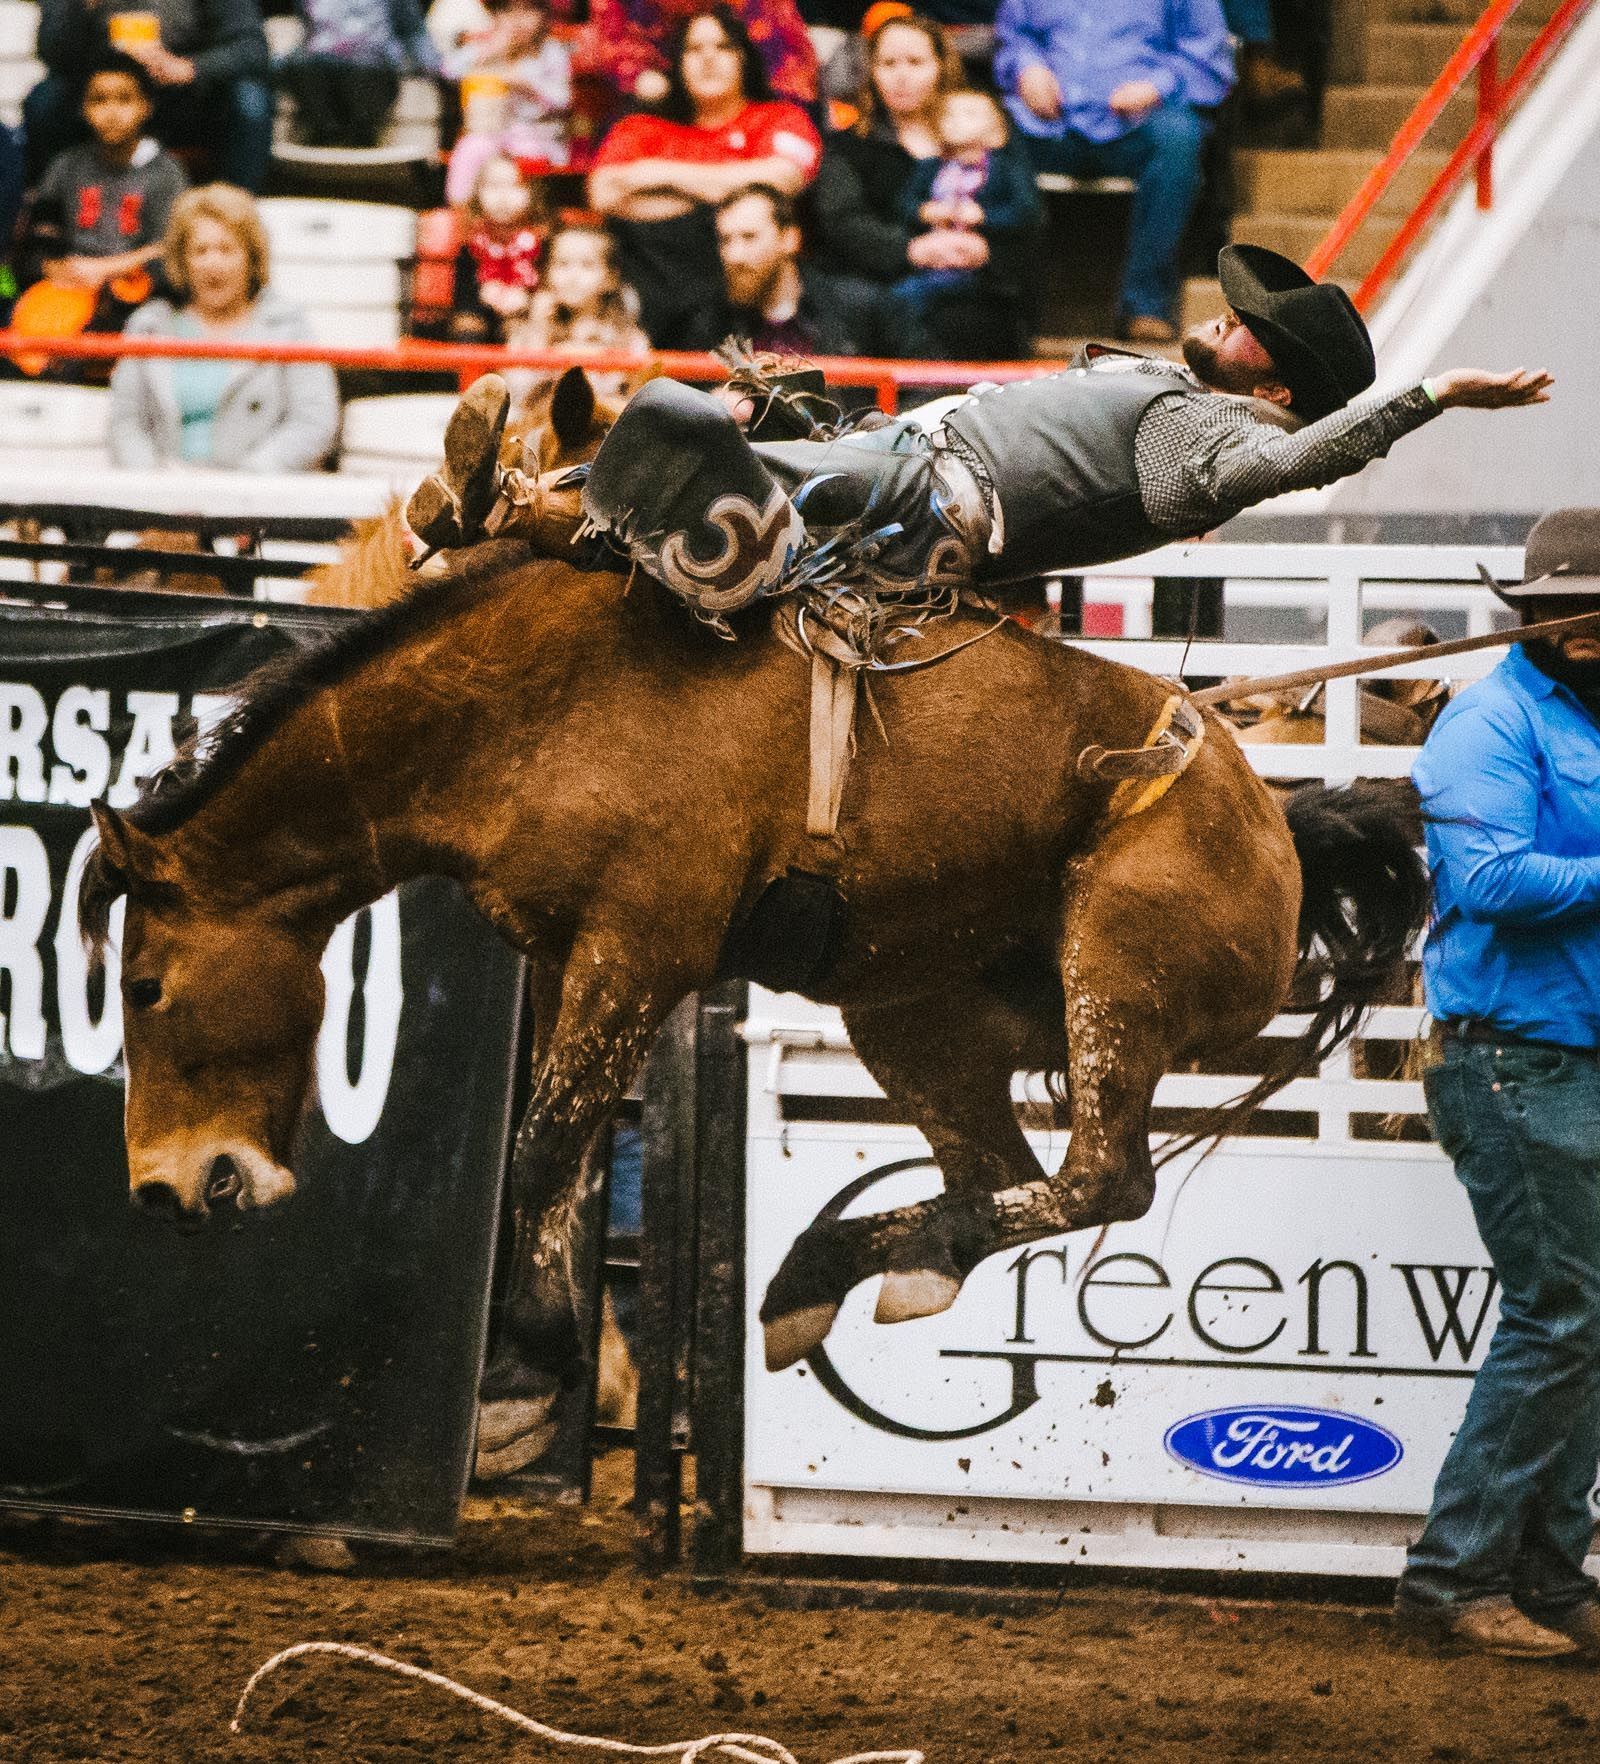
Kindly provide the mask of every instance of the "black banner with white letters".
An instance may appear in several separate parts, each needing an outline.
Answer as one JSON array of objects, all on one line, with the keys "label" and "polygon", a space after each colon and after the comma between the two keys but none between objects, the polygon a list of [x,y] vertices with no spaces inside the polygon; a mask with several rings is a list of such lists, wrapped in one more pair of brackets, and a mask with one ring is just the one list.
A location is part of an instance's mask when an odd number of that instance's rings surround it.
[{"label": "black banner with white letters", "polygon": [[324,632],[340,614],[134,593],[75,596],[67,607],[0,601],[0,1502],[441,1541],[452,1533],[467,1476],[510,1101],[522,967],[448,883],[410,883],[342,925],[324,957],[328,1002],[317,1058],[318,1103],[303,1135],[296,1196],[267,1211],[220,1214],[189,1236],[128,1206],[117,973],[91,987],[77,929],[77,898],[95,796],[125,807],[192,729],[225,710],[228,690],[253,668]]}]

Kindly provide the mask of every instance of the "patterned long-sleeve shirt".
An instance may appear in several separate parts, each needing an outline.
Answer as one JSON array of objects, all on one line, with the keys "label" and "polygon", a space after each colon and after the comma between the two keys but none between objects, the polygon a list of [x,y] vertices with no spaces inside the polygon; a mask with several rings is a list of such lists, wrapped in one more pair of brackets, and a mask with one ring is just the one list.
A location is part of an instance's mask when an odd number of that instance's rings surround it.
[{"label": "patterned long-sleeve shirt", "polygon": [[[1369,392],[1320,420],[1289,431],[1261,419],[1246,400],[1214,394],[1195,379],[1193,393],[1178,392],[1154,401],[1140,421],[1135,440],[1135,459],[1141,502],[1151,523],[1177,538],[1213,529],[1252,505],[1288,491],[1319,487],[1353,474],[1386,453],[1396,441],[1438,415],[1439,408],[1420,385],[1395,393]],[[1171,376],[1185,371],[1154,359],[1134,370]]]}]

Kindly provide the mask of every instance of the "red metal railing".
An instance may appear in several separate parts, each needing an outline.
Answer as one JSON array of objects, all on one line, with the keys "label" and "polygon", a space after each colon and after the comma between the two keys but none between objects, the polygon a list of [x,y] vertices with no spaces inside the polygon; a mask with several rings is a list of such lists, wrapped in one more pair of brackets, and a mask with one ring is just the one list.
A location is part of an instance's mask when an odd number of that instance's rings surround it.
[{"label": "red metal railing", "polygon": [[1323,278],[1380,201],[1439,115],[1475,68],[1478,76],[1474,125],[1411,212],[1354,295],[1356,305],[1366,312],[1442,203],[1463,183],[1469,167],[1474,169],[1478,207],[1488,210],[1493,200],[1493,144],[1507,116],[1591,1],[1564,0],[1537,34],[1506,80],[1499,79],[1499,37],[1521,0],[1494,0],[1472,27],[1419,104],[1398,131],[1385,158],[1367,178],[1307,260],[1304,268],[1314,277]]},{"label": "red metal railing", "polygon": [[[332,366],[410,373],[455,373],[463,387],[484,372],[523,367],[558,372],[577,364],[597,372],[640,372],[654,366],[675,378],[713,382],[726,378],[726,368],[715,356],[696,352],[661,352],[644,355],[612,350],[582,352],[512,348],[482,344],[448,344],[409,340],[381,348],[251,340],[210,340],[91,334],[60,338],[26,336],[0,329],[0,357],[33,356],[97,360],[138,357],[328,363]],[[830,385],[874,387],[879,407],[893,414],[903,387],[963,387],[980,381],[1009,382],[1063,370],[1065,362],[1037,360],[1005,362],[906,361],[850,357],[807,358],[824,371]]]}]

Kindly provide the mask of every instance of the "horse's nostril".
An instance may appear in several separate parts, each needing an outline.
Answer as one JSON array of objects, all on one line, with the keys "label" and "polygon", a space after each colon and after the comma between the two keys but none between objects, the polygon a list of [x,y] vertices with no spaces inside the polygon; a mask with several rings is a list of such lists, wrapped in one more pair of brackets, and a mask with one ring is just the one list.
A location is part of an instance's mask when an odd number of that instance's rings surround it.
[{"label": "horse's nostril", "polygon": [[233,1159],[225,1154],[214,1160],[206,1188],[206,1198],[209,1203],[218,1204],[234,1199],[239,1195],[242,1185],[240,1173]]},{"label": "horse's nostril", "polygon": [[132,1203],[141,1210],[154,1216],[175,1220],[180,1216],[182,1209],[181,1200],[176,1190],[164,1182],[147,1182],[134,1189],[131,1196]]}]

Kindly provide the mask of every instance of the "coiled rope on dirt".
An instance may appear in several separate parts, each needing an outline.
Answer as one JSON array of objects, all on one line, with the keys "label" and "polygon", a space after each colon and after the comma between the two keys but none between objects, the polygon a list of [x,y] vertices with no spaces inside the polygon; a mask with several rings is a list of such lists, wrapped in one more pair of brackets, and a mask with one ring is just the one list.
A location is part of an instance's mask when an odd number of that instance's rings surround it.
[{"label": "coiled rope on dirt", "polygon": [[[716,1734],[693,1740],[647,1745],[566,1732],[543,1723],[443,1675],[353,1644],[319,1641],[296,1644],[271,1657],[248,1679],[229,1727],[238,1735],[252,1694],[269,1675],[293,1659],[320,1654],[351,1660],[435,1686],[549,1743],[637,1757],[671,1757],[690,1764],[720,1756],[747,1764],[801,1764],[794,1754],[777,1741],[765,1736],[741,1733]],[[866,1751],[835,1760],[831,1764],[926,1764],[921,1750]]]}]

